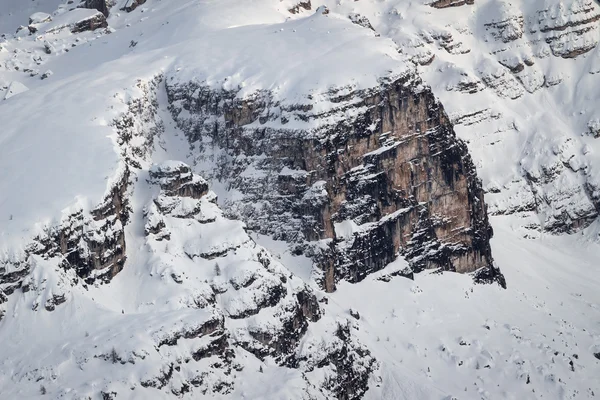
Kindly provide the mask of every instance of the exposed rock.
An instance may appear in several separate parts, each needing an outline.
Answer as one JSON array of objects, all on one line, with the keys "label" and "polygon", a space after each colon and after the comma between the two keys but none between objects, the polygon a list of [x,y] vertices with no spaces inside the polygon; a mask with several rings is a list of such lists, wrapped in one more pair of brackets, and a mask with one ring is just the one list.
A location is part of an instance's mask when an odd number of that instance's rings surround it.
[{"label": "exposed rock", "polygon": [[175,331],[159,339],[157,345],[158,347],[165,346],[175,346],[179,339],[188,339],[197,338],[212,334],[216,332],[222,332],[224,329],[224,317],[215,314],[213,317],[194,326],[184,326],[181,330]]},{"label": "exposed rock", "polygon": [[465,49],[462,42],[455,42],[452,33],[448,31],[435,33],[431,34],[431,39],[434,39],[439,45],[441,47],[449,53],[452,54],[466,54],[470,52],[470,49]]},{"label": "exposed rock", "polygon": [[25,262],[3,260],[5,261],[0,261],[0,304],[6,302],[8,298],[7,296],[11,295],[16,289],[23,288],[23,292],[29,289],[23,286],[23,280],[30,272],[29,265]]},{"label": "exposed rock", "polygon": [[353,23],[363,27],[371,30],[375,32],[375,30],[371,24],[368,18],[362,15],[355,13],[349,14],[349,18]]},{"label": "exposed rock", "polygon": [[431,6],[435,8],[439,8],[456,7],[464,5],[470,5],[474,4],[474,0],[437,0],[430,3],[428,4]]},{"label": "exposed rock", "polygon": [[[7,296],[21,288],[21,295],[32,299],[30,312],[56,312],[59,306],[87,293],[87,285],[110,281],[125,265],[127,240],[134,240],[134,246],[147,246],[138,259],[130,260],[128,266],[135,269],[135,263],[143,264],[144,275],[164,280],[159,287],[177,284],[175,297],[160,298],[161,293],[152,294],[152,303],[179,304],[178,308],[156,318],[153,312],[130,313],[107,312],[106,326],[92,335],[124,329],[141,340],[123,342],[122,349],[112,338],[98,346],[87,346],[81,356],[81,366],[94,358],[124,368],[139,363],[145,364],[135,385],[169,391],[178,396],[193,390],[199,393],[230,393],[234,387],[236,370],[242,369],[236,360],[238,346],[260,358],[269,357],[280,365],[312,371],[322,369],[327,370],[327,390],[336,393],[365,393],[370,373],[378,366],[366,349],[358,344],[349,329],[335,337],[335,344],[319,352],[320,364],[301,365],[301,345],[311,323],[320,323],[323,314],[314,292],[246,234],[244,223],[225,218],[216,203],[216,195],[208,190],[208,184],[187,165],[177,161],[162,162],[149,168],[153,147],[164,131],[157,112],[158,105],[156,95],[160,82],[159,78],[149,82],[138,82],[139,96],[127,103],[127,111],[113,122],[122,159],[118,173],[110,179],[106,196],[92,211],[82,209],[65,216],[57,226],[50,226],[16,259],[0,260],[0,304],[6,302]],[[146,235],[134,238],[125,235],[125,227],[131,220],[143,227]],[[293,173],[277,184],[294,192],[302,178]],[[305,201],[317,212],[324,197],[314,188]],[[142,185],[141,191],[149,195],[141,206],[131,199],[136,185]],[[109,388],[96,388],[95,395],[117,393]],[[204,279],[188,279],[193,274],[205,274]],[[230,109],[232,118],[247,118]],[[333,331],[323,339],[333,339]]]},{"label": "exposed rock", "polygon": [[[31,255],[40,256],[47,260],[57,257],[59,266],[66,271],[73,270],[77,276],[88,283],[97,282],[108,282],[122,269],[126,260],[126,246],[124,229],[129,220],[131,209],[129,202],[131,179],[131,169],[139,165],[139,161],[149,155],[153,139],[162,128],[155,118],[157,105],[154,91],[161,80],[157,79],[147,84],[137,83],[143,94],[141,98],[133,99],[128,106],[128,112],[112,122],[119,134],[118,141],[123,151],[123,158],[128,164],[123,164],[101,203],[88,213],[78,211],[64,218],[58,226],[50,226],[28,246],[25,253],[20,260],[11,260],[4,267],[5,274],[0,274],[0,289],[13,291],[22,286],[24,292],[30,291],[32,284],[23,281],[31,271]],[[185,193],[202,190],[192,182],[186,185]],[[51,300],[47,303],[50,309],[62,302]],[[136,146],[132,145],[131,140],[135,137]],[[2,283],[11,284],[4,287]]]},{"label": "exposed rock", "polygon": [[149,172],[152,183],[158,183],[167,196],[174,196],[189,197],[195,199],[199,199],[208,192],[208,183],[202,178],[197,175],[192,174],[190,168],[182,162],[168,162],[153,167]]},{"label": "exposed rock", "polygon": [[496,40],[500,40],[505,43],[511,42],[521,38],[523,36],[524,28],[524,17],[521,15],[509,15],[504,19],[484,24],[486,28]]},{"label": "exposed rock", "polygon": [[50,14],[45,13],[41,12],[39,12],[32,14],[29,18],[29,24],[35,24],[48,22],[52,20],[52,18]]},{"label": "exposed rock", "polygon": [[[231,161],[216,171],[204,171],[209,176],[227,180],[245,195],[239,202],[227,205],[229,212],[242,218],[252,228],[281,239],[302,244],[306,253],[313,256],[323,271],[322,285],[331,292],[340,278],[355,282],[382,268],[403,253],[416,269],[439,268],[461,272],[471,272],[481,268],[493,268],[489,240],[491,233],[483,200],[483,192],[465,145],[456,138],[446,114],[428,89],[418,89],[420,81],[411,75],[372,90],[338,97],[336,90],[327,94],[338,107],[325,115],[313,114],[311,104],[289,106],[276,103],[268,92],[259,93],[251,100],[238,100],[235,92],[214,91],[195,83],[167,87],[173,116],[202,156],[204,135],[228,153]],[[363,110],[355,118],[309,131],[285,129],[285,120],[318,120],[348,108]],[[311,250],[310,242],[334,240],[326,252],[322,246]],[[262,171],[257,178],[239,176],[247,168]],[[356,228],[346,235],[338,231],[342,222]],[[271,128],[267,121],[282,121],[281,128]],[[254,121],[265,125],[244,126]],[[274,112],[278,106],[282,114]]]},{"label": "exposed rock", "polygon": [[593,119],[588,122],[588,133],[595,138],[599,138],[600,136],[600,119]]},{"label": "exposed rock", "polygon": [[319,6],[316,11],[315,14],[320,15],[326,15],[330,13],[330,11],[328,7],[326,6]]},{"label": "exposed rock", "polygon": [[134,10],[139,6],[145,3],[147,1],[145,0],[127,0],[124,7],[121,9],[128,12],[132,12]]},{"label": "exposed rock", "polygon": [[290,13],[294,14],[298,14],[301,10],[302,9],[307,10],[311,10],[312,8],[311,0],[305,0],[299,2],[288,10]]},{"label": "exposed rock", "polygon": [[329,343],[325,347],[328,351],[317,352],[309,359],[301,357],[298,361],[306,364],[309,372],[317,368],[329,367],[336,373],[326,375],[321,386],[330,391],[336,399],[349,400],[361,399],[369,388],[369,377],[378,368],[378,364],[367,349],[352,336],[352,328],[350,321],[344,323],[337,323],[337,329],[333,333]]},{"label": "exposed rock", "polygon": [[53,45],[47,41],[45,41],[44,44],[44,50],[46,54],[52,54],[55,50]]},{"label": "exposed rock", "polygon": [[100,28],[105,28],[108,26],[105,15],[101,12],[98,13],[76,22],[70,26],[71,33],[77,33],[87,31],[93,31]]},{"label": "exposed rock", "polygon": [[52,311],[56,308],[55,307],[65,302],[66,300],[64,293],[59,295],[54,295],[46,301],[45,305],[45,309],[48,311]]},{"label": "exposed rock", "polygon": [[585,53],[596,47],[599,41],[598,36],[598,27],[596,23],[600,18],[600,10],[593,0],[581,0],[567,6],[563,3],[549,4],[544,9],[538,10],[530,29],[531,33],[540,33],[555,56],[566,58],[573,58]]},{"label": "exposed rock", "polygon": [[[237,252],[252,255],[251,259],[223,264],[215,263],[213,269],[213,279],[201,295],[195,298],[192,303],[205,307],[212,307],[225,301],[224,312],[228,320],[249,320],[260,313],[273,314],[273,321],[267,325],[250,324],[249,328],[232,332],[231,341],[260,358],[270,356],[283,366],[293,363],[295,353],[300,340],[307,330],[309,322],[316,322],[321,318],[322,312],[313,292],[285,270],[263,249],[248,251],[256,246],[243,232],[241,223],[234,221],[227,222],[220,214],[214,200],[214,193],[208,191],[208,185],[201,177],[192,173],[188,165],[176,161],[167,161],[153,166],[149,171],[149,185],[160,185],[160,192],[150,205],[146,207],[145,217],[147,221],[161,221],[157,223],[146,224],[149,245],[154,253],[172,254],[170,258],[178,255],[177,245],[182,246],[190,259],[195,260],[201,265],[207,259],[227,259]],[[196,351],[192,357],[199,359],[231,350],[225,336],[221,336],[217,341]],[[168,247],[153,241],[160,235],[161,241],[172,241]],[[183,275],[177,271],[177,259],[173,263],[171,275]],[[173,344],[180,336],[171,336],[165,344]],[[171,235],[165,237],[164,231],[171,231]],[[202,242],[194,240],[195,237],[203,237]],[[226,282],[222,276],[230,276]],[[237,271],[237,266],[245,266]]]},{"label": "exposed rock", "polygon": [[109,10],[107,5],[106,0],[85,0],[82,7],[90,9],[95,9],[102,13],[107,18],[109,14]]},{"label": "exposed rock", "polygon": [[487,86],[495,91],[498,96],[512,99],[516,99],[524,95],[525,92],[522,86],[514,76],[503,66],[490,60],[487,60],[479,66],[479,72],[482,82]]},{"label": "exposed rock", "polygon": [[62,266],[67,269],[74,268],[78,276],[90,283],[97,279],[108,281],[122,269],[126,258],[126,245],[124,235],[124,227],[128,220],[130,211],[126,194],[130,175],[129,169],[125,168],[120,180],[116,182],[102,204],[92,211],[90,217],[86,217],[81,212],[71,215],[63,222],[61,226],[48,229],[45,236],[37,238],[38,245],[32,253],[46,257],[53,257],[58,254],[63,254]]}]

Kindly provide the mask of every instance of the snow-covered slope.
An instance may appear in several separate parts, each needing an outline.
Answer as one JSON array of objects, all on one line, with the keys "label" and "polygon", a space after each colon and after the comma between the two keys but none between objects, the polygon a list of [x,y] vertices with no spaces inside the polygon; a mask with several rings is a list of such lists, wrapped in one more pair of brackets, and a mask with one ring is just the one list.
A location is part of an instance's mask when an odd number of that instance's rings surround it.
[{"label": "snow-covered slope", "polygon": [[[10,398],[453,399],[594,398],[600,389],[596,374],[600,365],[600,221],[599,142],[600,5],[591,0],[360,1],[234,0],[108,1],[108,18],[95,9],[102,1],[72,3],[0,1],[0,80],[0,343],[0,398]],[[492,240],[482,192],[495,233]],[[477,272],[474,277],[442,271]]]}]

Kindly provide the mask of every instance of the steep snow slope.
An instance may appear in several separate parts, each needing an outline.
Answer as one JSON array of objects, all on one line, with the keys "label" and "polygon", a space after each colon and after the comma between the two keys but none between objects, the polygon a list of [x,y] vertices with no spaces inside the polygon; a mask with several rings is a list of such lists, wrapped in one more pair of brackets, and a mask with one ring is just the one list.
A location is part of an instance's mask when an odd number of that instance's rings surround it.
[{"label": "steep snow slope", "polygon": [[[270,1],[149,1],[129,13],[120,9],[130,2],[113,4],[106,29],[96,12],[63,6],[46,21],[37,22],[0,42],[0,99],[0,122],[0,343],[0,398],[358,398],[382,399],[504,398],[593,398],[600,388],[596,379],[600,346],[597,146],[596,133],[598,6],[590,1],[483,1],[439,10],[447,2],[413,1],[324,1],[329,8],[315,11],[320,2]],[[333,100],[411,73],[416,68],[444,104],[477,163],[494,214],[492,251],[509,284],[505,291],[496,285],[475,285],[469,275],[421,273],[413,281],[396,277],[410,266],[402,257],[354,284],[341,281],[334,293],[324,293],[313,261],[285,243],[251,230],[227,214],[244,196],[214,170],[231,161],[226,152],[216,154],[217,164],[189,144],[189,133],[179,130],[179,121],[195,115],[185,107],[175,120],[167,88],[198,80],[213,90],[233,91],[240,100],[268,90],[281,109],[292,108],[311,96],[313,110],[331,123],[352,119],[362,111],[346,107],[341,114]],[[28,8],[9,1],[0,26],[27,25]],[[308,131],[323,124],[323,120],[297,118],[287,126]],[[358,225],[348,219],[335,233],[352,237]],[[264,171],[247,169],[239,175],[249,183]],[[81,20],[99,29],[74,33]],[[208,183],[196,173],[213,169]],[[548,232],[579,232],[555,237]]]}]

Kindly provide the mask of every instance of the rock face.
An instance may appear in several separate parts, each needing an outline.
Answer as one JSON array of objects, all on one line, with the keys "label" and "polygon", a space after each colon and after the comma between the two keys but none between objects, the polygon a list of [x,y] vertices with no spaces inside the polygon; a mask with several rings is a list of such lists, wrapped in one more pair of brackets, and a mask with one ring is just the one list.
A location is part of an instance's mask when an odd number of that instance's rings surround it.
[{"label": "rock face", "polygon": [[[197,277],[200,269],[205,280],[194,292],[181,296],[179,302],[223,316],[218,326],[219,333],[211,344],[193,353],[191,357],[195,360],[218,356],[222,361],[214,366],[226,375],[236,368],[235,347],[240,347],[261,360],[272,358],[278,365],[310,371],[330,366],[338,369],[326,389],[344,399],[358,398],[368,387],[368,379],[375,367],[375,361],[367,350],[357,343],[348,329],[328,339],[336,342],[321,352],[318,364],[308,360],[299,348],[300,342],[306,337],[309,324],[318,322],[324,317],[314,292],[288,271],[264,249],[259,247],[244,233],[242,222],[226,220],[216,205],[216,195],[209,190],[206,181],[193,173],[186,164],[176,161],[167,161],[150,167],[148,185],[160,190],[144,208],[146,243],[153,254],[161,255],[162,261],[158,265],[161,275],[169,276],[175,283],[186,287],[188,278]],[[182,374],[176,367],[177,380],[169,376],[155,379],[147,385],[159,387],[183,379],[185,366],[181,365]],[[234,381],[227,377],[220,386],[213,386],[211,390],[227,394],[233,389]],[[202,387],[202,380],[188,380],[188,385]],[[162,341],[170,345],[176,344],[177,337]],[[345,391],[351,391],[352,395],[344,395]]]},{"label": "rock face", "polygon": [[104,202],[91,213],[91,218],[84,216],[82,212],[72,215],[57,229],[50,229],[46,236],[39,239],[40,246],[33,253],[47,257],[53,257],[59,254],[63,255],[64,269],[74,268],[78,276],[86,280],[90,283],[99,278],[107,282],[121,270],[125,262],[126,245],[124,235],[124,227],[128,221],[130,209],[128,205],[126,193],[129,180],[129,170],[125,169],[121,178],[111,189]]},{"label": "rock face", "polygon": [[105,28],[108,26],[105,15],[101,12],[94,15],[78,21],[71,26],[70,29],[72,33],[77,33],[87,31],[93,31],[99,28]]},{"label": "rock face", "polygon": [[[91,347],[83,342],[72,346],[81,346],[83,365],[111,364],[128,369],[126,377],[113,377],[101,393],[122,393],[122,385],[148,391],[158,390],[178,396],[191,391],[202,394],[231,394],[237,383],[236,378],[249,354],[259,364],[268,358],[278,368],[292,368],[326,377],[318,389],[304,377],[307,393],[325,393],[343,399],[359,399],[368,389],[370,376],[378,365],[369,350],[359,343],[351,330],[324,314],[313,290],[249,237],[243,222],[227,219],[216,203],[217,198],[206,181],[180,160],[152,163],[152,150],[163,132],[162,122],[157,116],[157,94],[160,78],[148,83],[138,83],[143,95],[129,102],[128,111],[113,122],[119,136],[125,167],[102,203],[89,213],[82,210],[66,217],[59,226],[49,228],[31,244],[21,258],[0,261],[0,306],[17,290],[34,312],[64,312],[66,304],[85,299],[90,288],[110,290],[109,285],[99,284],[111,281],[122,269],[126,260],[126,245],[142,250],[126,266],[144,283],[139,300],[133,307],[144,308],[151,304],[150,312],[127,314],[122,310],[114,315],[110,311],[93,337],[125,329],[130,340],[115,342],[111,333],[102,340],[102,346]],[[319,323],[318,336],[308,326]],[[317,353],[304,339],[319,346]],[[46,368],[55,369],[54,359]],[[87,332],[76,335],[83,338],[91,334]],[[131,232],[144,232],[141,237]],[[166,306],[164,316],[159,310]],[[180,305],[174,311],[171,304]]]},{"label": "rock face", "polygon": [[[328,3],[332,13],[352,17],[357,14],[367,15],[374,30],[397,43],[399,51],[416,64],[424,79],[444,105],[459,137],[467,140],[486,191],[486,199],[491,215],[519,214],[528,236],[535,237],[542,231],[559,234],[578,232],[597,220],[600,212],[599,193],[600,177],[594,156],[597,152],[596,143],[588,140],[598,136],[599,111],[591,105],[596,97],[595,76],[600,72],[599,39],[600,4],[595,0],[578,0],[562,2],[556,0],[524,1],[497,0],[485,2],[474,1],[472,6],[463,5],[463,1],[424,1],[418,6],[396,4],[390,7],[373,2],[363,3]],[[411,15],[416,30],[396,29],[406,15]],[[513,172],[507,172],[505,154],[515,154]],[[543,95],[551,96],[553,106],[543,106],[536,97]],[[543,115],[538,124],[530,124],[530,115]],[[565,97],[575,99],[567,104],[562,101]],[[463,6],[450,10],[453,4]]]},{"label": "rock face", "polygon": [[549,45],[553,54],[560,57],[567,58],[574,58],[591,50],[598,44],[597,33],[595,40],[590,40],[594,36],[587,34],[599,30],[596,23],[600,18],[600,11],[593,0],[581,0],[573,3],[570,7],[561,3],[555,4],[550,4],[546,7],[537,11],[537,15],[530,27],[530,31],[533,35],[538,33],[544,36],[545,40]]},{"label": "rock face", "polygon": [[84,5],[85,8],[91,9],[95,9],[102,13],[107,18],[109,14],[109,10],[107,5],[106,0],[85,0]]},{"label": "rock face", "polygon": [[[597,53],[600,10],[597,2],[590,0],[579,0],[568,3],[552,1],[541,1],[534,4],[526,2],[516,7],[514,3],[502,1],[491,3],[477,15],[486,30],[482,43],[496,61],[485,56],[485,61],[477,63],[474,73],[460,69],[461,75],[474,75],[472,82],[476,82],[476,77],[499,98],[497,102],[483,91],[471,92],[481,100],[468,100],[477,108],[463,109],[453,115],[453,120],[476,147],[491,142],[495,148],[514,146],[508,132],[518,132],[518,136],[528,144],[522,151],[518,167],[522,177],[495,177],[487,184],[490,193],[487,197],[492,214],[518,214],[529,220],[525,225],[533,230],[542,230],[554,233],[575,232],[588,226],[597,219],[600,208],[597,195],[598,175],[588,155],[591,151],[581,136],[592,133],[597,113],[593,109],[586,110],[588,101],[572,105],[582,120],[572,119],[570,108],[564,110],[564,116],[549,116],[543,120],[548,121],[545,127],[525,128],[522,122],[516,122],[507,109],[528,109],[523,115],[529,115],[540,106],[528,95],[540,91],[555,93],[577,85],[579,94],[568,95],[577,99],[588,98],[587,89],[592,83],[577,84],[559,70],[575,63],[571,58],[581,58],[578,65],[584,65],[586,57],[593,62]],[[566,120],[573,125],[555,132],[554,125]],[[477,138],[482,136],[481,130],[494,132],[479,145]],[[585,81],[593,71],[585,67],[583,71],[577,72]],[[485,159],[489,160],[494,152],[490,150]],[[557,94],[556,103],[562,102],[562,97]],[[487,161],[488,169],[496,169]],[[487,104],[483,110],[479,104]],[[483,159],[477,162],[487,164]]]},{"label": "rock face", "polygon": [[[28,293],[37,284],[43,293],[33,304],[36,311],[42,297],[45,309],[51,311],[66,301],[64,285],[71,286],[80,283],[84,285],[96,282],[109,282],[123,267],[126,260],[126,246],[124,234],[124,228],[128,221],[130,210],[126,193],[129,182],[129,170],[125,169],[120,180],[115,183],[103,202],[88,214],[80,211],[66,217],[59,226],[49,227],[28,246],[20,257],[0,260],[0,304],[7,300],[5,296],[11,294],[18,289]],[[44,281],[40,284],[34,282],[34,270],[36,265],[47,262],[53,264],[57,270],[64,271],[70,278],[62,277],[60,285],[54,287],[54,283]],[[38,258],[44,262],[35,262]]]},{"label": "rock face", "polygon": [[461,6],[467,4],[471,5],[474,4],[474,0],[437,0],[435,1],[429,4],[429,5],[435,8],[439,8],[456,7]]},{"label": "rock face", "polygon": [[124,7],[121,9],[128,12],[130,12],[134,10],[139,6],[145,3],[147,1],[145,0],[127,0]]},{"label": "rock face", "polygon": [[[227,207],[227,211],[246,221],[250,228],[296,244],[299,250],[316,257],[321,264],[323,286],[331,292],[340,278],[356,283],[370,273],[381,269],[401,254],[409,259],[414,269],[437,268],[461,272],[472,272],[481,268],[493,270],[489,239],[492,233],[487,218],[482,189],[465,145],[456,138],[446,114],[429,90],[420,87],[420,81],[413,76],[406,76],[372,90],[342,95],[334,91],[327,94],[335,108],[326,115],[313,112],[311,104],[285,105],[275,103],[269,93],[258,93],[254,99],[246,101],[235,100],[236,92],[214,91],[195,83],[167,86],[173,116],[202,157],[207,157],[207,146],[217,147],[227,155],[227,162],[214,160],[221,167],[216,171],[205,171],[212,178],[224,180],[244,194],[244,198]],[[334,121],[309,131],[285,127],[295,121],[319,121],[327,118]],[[335,119],[335,113],[353,114],[350,110],[359,110],[349,119]]]}]

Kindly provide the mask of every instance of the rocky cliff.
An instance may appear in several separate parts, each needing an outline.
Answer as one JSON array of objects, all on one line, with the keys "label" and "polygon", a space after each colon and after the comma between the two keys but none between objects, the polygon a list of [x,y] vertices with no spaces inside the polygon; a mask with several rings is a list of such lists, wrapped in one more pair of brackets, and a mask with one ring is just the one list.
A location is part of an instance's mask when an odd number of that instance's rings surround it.
[{"label": "rocky cliff", "polygon": [[[225,218],[208,183],[182,161],[170,160],[153,163],[153,154],[159,150],[165,134],[157,99],[161,86],[161,76],[148,82],[138,81],[141,97],[129,100],[126,112],[113,121],[124,164],[122,171],[101,204],[89,212],[82,210],[66,216],[59,225],[49,228],[31,242],[20,256],[2,260],[0,272],[0,306],[7,302],[10,295],[17,294],[32,312],[61,314],[92,296],[104,298],[119,284],[121,275],[134,274],[143,288],[133,303],[125,299],[127,290],[120,288],[112,295],[119,298],[122,309],[118,318],[110,310],[100,325],[91,331],[92,336],[105,336],[104,345],[87,348],[85,342],[91,330],[80,332],[81,371],[113,364],[129,370],[130,376],[109,378],[102,389],[76,393],[116,398],[123,394],[123,384],[150,396],[158,390],[180,396],[190,392],[208,395],[233,393],[239,383],[237,376],[245,367],[247,355],[253,355],[256,370],[266,368],[266,360],[274,360],[276,368],[292,368],[300,371],[307,393],[326,393],[340,399],[359,399],[368,390],[370,377],[378,365],[369,350],[357,340],[350,328],[331,316],[325,316],[314,290],[282,265],[274,256],[251,239],[243,222]],[[46,392],[54,384],[35,368],[26,372],[27,377],[35,375]],[[138,339],[121,342],[121,330],[124,325]],[[153,318],[157,307],[172,310],[159,319]],[[55,371],[59,364],[49,359],[43,370]],[[309,325],[317,323],[319,333],[309,331]],[[130,314],[124,310],[129,306],[142,311]],[[313,352],[313,343],[319,343],[318,356]],[[310,382],[305,374],[318,374]]]},{"label": "rocky cliff", "polygon": [[[242,192],[243,198],[226,204],[226,211],[247,222],[249,228],[293,243],[296,251],[314,255],[322,271],[322,286],[329,291],[334,290],[336,281],[343,279],[356,283],[370,273],[380,270],[400,255],[407,257],[415,271],[431,268],[461,272],[472,272],[483,268],[501,276],[494,268],[489,242],[492,232],[488,222],[482,188],[465,144],[456,137],[446,113],[428,89],[412,74],[368,90],[341,94],[335,91],[324,94],[334,106],[325,113],[314,110],[310,100],[303,104],[284,105],[276,102],[268,92],[258,93],[249,100],[238,100],[236,92],[214,91],[195,82],[171,85],[167,79],[170,109],[178,125],[186,134],[201,165],[215,163],[217,169],[202,171],[206,176],[226,182],[230,188]],[[299,130],[297,122],[317,124],[317,128]]]}]

